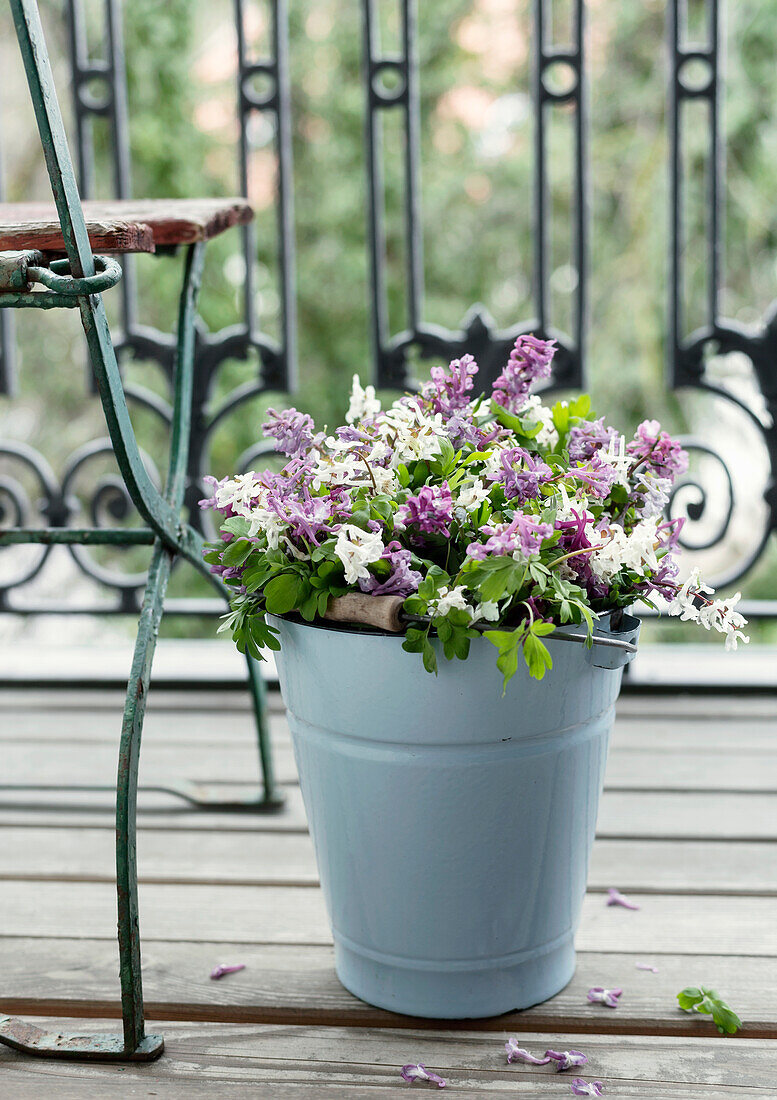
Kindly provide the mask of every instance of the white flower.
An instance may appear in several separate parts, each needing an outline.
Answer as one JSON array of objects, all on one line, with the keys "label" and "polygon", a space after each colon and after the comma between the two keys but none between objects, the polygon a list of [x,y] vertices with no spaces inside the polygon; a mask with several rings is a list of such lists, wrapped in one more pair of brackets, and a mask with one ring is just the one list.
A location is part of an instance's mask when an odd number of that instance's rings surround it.
[{"label": "white flower", "polygon": [[616,475],[615,483],[619,484],[629,489],[629,475],[633,462],[632,457],[625,452],[626,442],[624,435],[619,435],[617,439],[612,439],[606,447],[600,447],[597,452],[598,457],[601,462],[613,468]]},{"label": "white flower", "polygon": [[485,601],[475,606],[473,622],[481,621],[498,622],[501,613],[498,602],[494,601]]},{"label": "white flower", "polygon": [[216,504],[219,509],[231,506],[236,513],[245,515],[245,510],[249,509],[254,499],[263,493],[263,487],[253,472],[240,474],[218,486],[215,493]]},{"label": "white flower", "polygon": [[444,585],[440,590],[436,598],[429,603],[429,611],[434,616],[443,616],[453,609],[468,611],[472,616],[473,610],[465,597],[465,586],[457,586],[451,589]]},{"label": "white flower", "polygon": [[588,556],[593,570],[597,575],[607,582],[611,581],[624,566],[642,573],[645,568],[658,569],[658,559],[656,553],[657,531],[657,519],[650,519],[637,524],[629,535],[623,528],[616,524],[599,532],[599,537],[605,544]]},{"label": "white flower", "polygon": [[381,435],[392,448],[391,465],[395,467],[401,463],[433,458],[441,453],[441,439],[448,437],[440,414],[427,415],[415,399],[400,398],[380,417],[379,426]]},{"label": "white flower", "polygon": [[[726,635],[725,650],[736,650],[738,642],[749,643],[749,638],[743,633],[742,628],[747,625],[747,619],[734,609],[742,597],[739,591],[727,601],[717,599],[708,600],[704,597],[715,595],[713,590],[701,582],[699,569],[697,567],[677,592],[667,608],[669,614],[678,616],[683,620],[696,622],[708,630],[713,629]],[[702,600],[697,600],[696,596],[701,596]]]},{"label": "white flower", "polygon": [[530,413],[537,424],[539,422],[542,426],[534,441],[538,446],[549,446],[552,450],[556,446],[559,440],[558,432],[553,422],[552,410],[543,404],[540,395],[532,394],[527,399],[519,414],[522,418]]},{"label": "white flower", "polygon": [[276,512],[258,505],[241,513],[250,521],[249,537],[255,537],[260,530],[266,535],[268,548],[275,549],[279,546],[286,525]]},{"label": "white flower", "polygon": [[353,377],[349,408],[345,418],[347,423],[351,424],[358,420],[372,418],[376,416],[381,410],[381,402],[376,396],[374,386],[368,385],[365,389],[361,386],[359,377],[356,373]]},{"label": "white flower", "polygon": [[456,505],[468,512],[472,511],[478,507],[489,496],[490,488],[485,486],[481,480],[477,479],[473,481],[464,483],[460,488],[456,500]]},{"label": "white flower", "polygon": [[693,569],[690,575],[684,583],[677,591],[667,608],[668,614],[679,617],[682,621],[700,622],[700,610],[696,603],[696,594],[713,595],[713,590],[702,583],[699,567]]},{"label": "white flower", "polygon": [[379,533],[366,531],[352,524],[344,524],[339,528],[334,552],[343,564],[345,572],[345,579],[348,584],[355,584],[360,579],[367,579],[370,575],[367,566],[379,560],[385,548]]}]

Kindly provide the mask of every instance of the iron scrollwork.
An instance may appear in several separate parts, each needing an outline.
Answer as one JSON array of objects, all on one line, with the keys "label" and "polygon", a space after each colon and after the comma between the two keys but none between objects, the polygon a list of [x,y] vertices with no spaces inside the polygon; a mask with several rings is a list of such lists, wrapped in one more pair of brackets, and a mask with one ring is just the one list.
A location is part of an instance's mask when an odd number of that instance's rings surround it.
[{"label": "iron scrollwork", "polygon": [[[770,472],[764,494],[765,507],[761,520],[749,514],[747,523],[753,527],[749,548],[732,564],[726,565],[715,581],[721,585],[735,582],[760,558],[771,532],[777,528],[777,369],[777,302],[771,307],[761,325],[749,328],[722,316],[722,311],[725,151],[721,120],[721,104],[724,86],[723,57],[721,46],[721,5],[719,0],[704,0],[705,41],[689,42],[686,25],[687,9],[681,0],[669,0],[670,106],[670,232],[669,381],[672,388],[703,392],[738,410],[762,438],[768,458]],[[683,156],[687,105],[693,102],[704,103],[707,129],[707,220],[704,310],[703,324],[687,335],[685,319],[686,281],[685,258],[686,237],[683,216],[687,179]],[[716,464],[715,498],[727,501],[722,518],[711,535],[694,537],[694,527],[708,516],[711,492],[691,475],[680,481],[670,506],[673,515],[683,514],[686,522],[681,542],[690,552],[708,550],[721,544],[730,532],[736,504],[736,484],[724,455],[709,443],[691,436],[683,441],[692,456],[706,456]],[[709,375],[708,359],[736,353],[746,356],[766,407],[762,412]],[[692,65],[698,70],[692,81]]]},{"label": "iron scrollwork", "polygon": [[[535,45],[532,84],[535,126],[535,165],[533,209],[535,317],[501,332],[482,305],[472,307],[458,332],[424,321],[424,281],[420,191],[420,117],[417,0],[399,0],[400,48],[398,55],[383,52],[379,39],[376,0],[362,0],[368,191],[368,228],[372,343],[377,382],[382,387],[403,389],[414,384],[408,369],[409,352],[416,349],[422,358],[454,358],[469,350],[482,368],[478,380],[485,385],[499,374],[517,334],[528,331],[558,340],[553,382],[554,387],[580,387],[584,380],[584,341],[586,317],[586,96],[584,54],[584,0],[573,0],[572,44],[562,47],[548,42],[549,2],[533,0],[533,29]],[[567,336],[553,326],[549,308],[547,255],[550,223],[548,195],[548,113],[563,103],[574,111],[573,215],[570,233],[576,275],[574,337]],[[388,111],[401,111],[403,132],[404,233],[406,302],[406,327],[397,334],[390,331],[386,285],[386,257],[381,117]],[[557,91],[549,77],[554,66],[565,64],[573,76],[569,86]],[[393,77],[394,87],[386,88],[385,75]]]}]

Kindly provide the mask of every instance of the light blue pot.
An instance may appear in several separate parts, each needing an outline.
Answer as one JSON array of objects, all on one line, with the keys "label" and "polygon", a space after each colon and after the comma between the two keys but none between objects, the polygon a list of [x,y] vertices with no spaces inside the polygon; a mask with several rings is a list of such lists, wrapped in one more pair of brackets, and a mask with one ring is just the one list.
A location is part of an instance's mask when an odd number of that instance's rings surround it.
[{"label": "light blue pot", "polygon": [[[575,969],[574,937],[583,899],[611,726],[626,656],[623,651],[548,639],[554,667],[539,684],[521,667],[503,696],[494,647],[484,639],[474,640],[467,662],[440,660],[436,678],[424,672],[419,655],[403,652],[401,636],[308,625],[274,618],[283,644],[277,663],[307,813],[334,938],[336,971],[344,986],[365,1002],[400,1013],[435,1018],[486,1017],[536,1004],[555,994],[569,982]],[[640,624],[627,616],[619,638],[636,642]]]}]

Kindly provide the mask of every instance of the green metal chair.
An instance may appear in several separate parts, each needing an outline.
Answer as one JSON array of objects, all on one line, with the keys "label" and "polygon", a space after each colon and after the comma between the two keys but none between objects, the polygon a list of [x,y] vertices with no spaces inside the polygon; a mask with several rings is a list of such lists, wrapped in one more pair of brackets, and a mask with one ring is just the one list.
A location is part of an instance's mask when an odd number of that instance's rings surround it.
[{"label": "green metal chair", "polygon": [[[140,216],[130,203],[102,210],[91,240],[77,186],[53,79],[36,0],[10,0],[11,7],[56,206],[57,224],[47,224],[37,211],[21,208],[15,235],[25,244],[20,251],[0,252],[0,308],[79,308],[109,434],[126,488],[145,525],[139,529],[2,529],[0,547],[18,543],[106,545],[148,544],[151,558],[126,697],[121,734],[116,795],[116,852],[119,944],[123,1034],[54,1034],[7,1016],[0,1016],[0,1042],[33,1055],[61,1058],[116,1060],[151,1060],[163,1052],[163,1037],[145,1034],[138,913],[136,853],[136,816],[140,743],[154,651],[164,607],[165,594],[174,560],[179,556],[210,577],[202,558],[202,537],[181,518],[189,442],[193,386],[196,306],[206,240],[224,227],[251,219],[251,209],[241,200],[216,201],[210,222],[199,205],[157,203]],[[96,237],[104,240],[112,251],[152,250],[155,230],[166,225],[166,245],[187,242],[179,310],[172,427],[166,489],[160,494],[146,472],[133,431],[101,295],[121,279],[121,266],[112,258],[92,254]],[[239,808],[272,809],[282,804],[274,786],[264,715],[262,679],[255,664],[248,659],[248,676],[258,728],[263,787],[259,797]],[[170,224],[179,227],[171,240]],[[67,258],[51,258],[59,251]]]}]

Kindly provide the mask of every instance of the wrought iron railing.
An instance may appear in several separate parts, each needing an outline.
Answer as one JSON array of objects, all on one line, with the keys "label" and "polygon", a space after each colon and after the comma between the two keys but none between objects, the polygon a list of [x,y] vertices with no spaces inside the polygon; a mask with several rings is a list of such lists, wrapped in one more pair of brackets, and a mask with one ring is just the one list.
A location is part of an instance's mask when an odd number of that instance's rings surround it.
[{"label": "wrought iron railing", "polygon": [[[388,53],[380,44],[377,0],[361,0],[366,162],[366,213],[373,378],[380,387],[412,387],[415,358],[449,358],[470,350],[480,362],[484,383],[499,371],[517,331],[533,331],[559,340],[552,388],[577,388],[585,383],[588,277],[588,134],[584,0],[570,0],[570,40],[552,40],[549,0],[533,0],[531,93],[534,117],[532,219],[533,253],[533,314],[509,330],[500,330],[483,307],[474,303],[459,329],[441,327],[426,316],[419,174],[420,81],[416,0],[396,0],[399,19],[399,49]],[[668,385],[703,391],[738,408],[765,442],[770,470],[764,505],[746,553],[723,569],[723,581],[736,580],[757,561],[777,523],[777,425],[777,330],[774,313],[749,329],[721,314],[724,143],[720,110],[723,69],[719,0],[693,0],[705,12],[706,30],[702,40],[690,42],[683,0],[668,0],[669,222]],[[245,270],[241,323],[198,336],[192,439],[185,504],[196,527],[202,523],[196,505],[214,431],[239,407],[268,390],[294,390],[297,375],[294,223],[291,144],[292,104],[287,1],[270,2],[270,52],[259,58],[251,57],[246,30],[246,1],[233,0],[238,55],[234,104],[239,133],[235,149],[236,177],[247,194],[251,120],[258,114],[272,118],[277,172],[275,201],[280,313],[279,338],[270,340],[256,314],[254,281],[256,245],[252,226],[241,229]],[[85,0],[66,0],[75,138],[82,194],[89,198],[94,186],[93,123],[98,117],[108,124],[113,187],[116,197],[130,196],[129,132],[121,0],[99,0],[105,30],[103,54],[96,56],[87,47]],[[568,237],[574,275],[570,331],[563,331],[552,316],[547,245],[550,231],[548,123],[560,108],[573,120]],[[402,190],[406,303],[404,327],[392,330],[388,311],[382,125],[388,115],[400,118],[403,141]],[[691,549],[708,550],[729,535],[734,514],[735,484],[714,440],[689,440],[695,452],[716,465],[720,482],[716,529],[700,537],[692,533],[712,510],[708,487],[690,476],[680,484],[670,508],[689,517],[687,540]],[[687,241],[682,215],[686,181],[683,165],[683,122],[691,100],[707,104],[707,240]],[[62,526],[69,520],[71,484],[85,464],[109,448],[103,439],[79,448],[58,478],[43,457],[27,445],[0,440],[0,455],[23,466],[37,478],[43,511],[51,525]],[[125,260],[117,352],[154,361],[170,384],[173,350],[170,337],[139,323],[134,260]],[[693,243],[706,247],[706,318],[701,328],[688,333],[684,316],[686,248]],[[71,548],[80,569],[116,595],[108,610],[138,611],[142,580],[96,564],[83,549]],[[708,357],[737,351],[752,363],[763,407],[754,407],[707,371]],[[33,582],[44,567],[50,549],[45,547],[0,589],[0,610],[57,610],[55,605],[35,598]],[[107,510],[113,520],[126,518],[132,508],[118,479],[104,478],[96,485],[89,507],[95,524]],[[31,503],[13,476],[0,476],[0,524],[22,524]],[[216,398],[224,363],[259,353],[257,377]],[[0,321],[0,395],[13,392],[14,343],[7,318]],[[169,404],[156,393],[128,380],[127,399],[169,423]],[[175,609],[186,612],[217,610],[218,601],[180,600]],[[245,469],[270,449],[263,441],[241,457]],[[86,602],[67,611],[106,611],[106,604]]]}]

